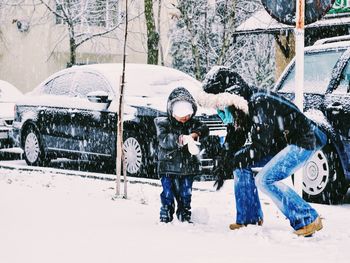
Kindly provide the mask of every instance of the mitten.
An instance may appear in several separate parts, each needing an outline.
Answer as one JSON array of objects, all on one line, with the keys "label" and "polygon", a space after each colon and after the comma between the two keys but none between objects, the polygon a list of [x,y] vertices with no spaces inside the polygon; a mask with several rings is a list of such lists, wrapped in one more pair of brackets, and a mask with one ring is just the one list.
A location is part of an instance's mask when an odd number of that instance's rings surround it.
[{"label": "mitten", "polygon": [[195,155],[199,154],[200,150],[199,145],[201,144],[197,141],[195,141],[190,135],[190,139],[188,141],[188,149],[191,155]]},{"label": "mitten", "polygon": [[214,184],[214,188],[216,188],[217,192],[222,187],[225,181],[226,180],[231,178],[231,175],[232,171],[226,170],[224,164],[222,163],[216,167],[213,171],[213,175],[218,178],[217,179]]}]

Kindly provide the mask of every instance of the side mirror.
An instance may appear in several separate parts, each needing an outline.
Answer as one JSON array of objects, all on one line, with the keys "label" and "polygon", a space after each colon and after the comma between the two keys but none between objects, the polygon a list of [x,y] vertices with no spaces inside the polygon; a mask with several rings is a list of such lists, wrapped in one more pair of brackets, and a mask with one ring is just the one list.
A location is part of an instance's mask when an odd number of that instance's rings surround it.
[{"label": "side mirror", "polygon": [[87,97],[90,102],[99,103],[110,103],[111,101],[111,99],[109,99],[109,94],[107,92],[103,91],[94,91],[87,94]]}]

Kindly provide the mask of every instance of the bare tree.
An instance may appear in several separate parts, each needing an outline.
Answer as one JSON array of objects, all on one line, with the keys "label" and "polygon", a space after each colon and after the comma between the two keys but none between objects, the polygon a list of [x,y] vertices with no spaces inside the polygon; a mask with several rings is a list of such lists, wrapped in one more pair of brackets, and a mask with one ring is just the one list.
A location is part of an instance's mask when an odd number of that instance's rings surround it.
[{"label": "bare tree", "polygon": [[[262,7],[259,0],[218,0],[214,1],[204,0],[179,0],[175,6],[179,10],[179,14],[176,18],[176,24],[172,30],[172,47],[171,52],[173,59],[173,66],[193,76],[200,81],[211,66],[216,65],[222,65],[227,66],[235,70],[244,76],[251,84],[262,86],[269,86],[273,82],[274,68],[271,57],[273,50],[273,39],[266,36],[251,37],[253,36],[239,37],[235,37],[235,30],[237,26]],[[264,48],[256,48],[257,43],[265,43]]]},{"label": "bare tree", "polygon": [[200,34],[200,25],[202,24],[206,25],[207,21],[201,21],[201,17],[207,12],[206,7],[206,0],[197,0],[199,1],[191,0],[190,1],[184,0],[179,0],[175,7],[179,10],[180,16],[178,22],[182,25],[180,25],[182,33],[188,36],[188,38],[190,41],[190,48],[193,61],[193,71],[194,75],[197,79],[201,79],[202,73],[201,67],[202,63],[201,58],[200,43],[199,39],[201,35]]},{"label": "bare tree", "polygon": [[[121,79],[120,83],[119,102],[118,114],[117,131],[116,158],[117,156],[116,165],[116,171],[117,175],[116,180],[116,196],[119,197],[120,195],[120,189],[121,167],[123,167],[124,188],[124,198],[127,198],[127,180],[126,163],[124,155],[123,146],[123,125],[124,103],[125,76],[126,52],[127,43],[128,29],[128,0],[125,0],[125,14],[126,18],[124,34],[123,57],[123,63]],[[123,162],[123,166],[122,165]]]},{"label": "bare tree", "polygon": [[43,0],[38,1],[45,6],[49,11],[52,14],[56,17],[56,24],[63,24],[67,26],[70,52],[70,57],[68,65],[72,65],[76,64],[76,56],[78,47],[89,40],[106,35],[116,30],[123,22],[123,13],[118,13],[118,8],[119,0]]}]

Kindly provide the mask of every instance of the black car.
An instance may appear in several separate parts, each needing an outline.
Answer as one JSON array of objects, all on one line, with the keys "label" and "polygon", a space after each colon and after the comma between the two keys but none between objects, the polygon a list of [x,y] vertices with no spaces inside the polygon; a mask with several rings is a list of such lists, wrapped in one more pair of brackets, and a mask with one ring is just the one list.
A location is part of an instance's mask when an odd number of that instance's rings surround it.
[{"label": "black car", "polygon": [[[24,152],[24,158],[28,165],[47,165],[51,159],[61,157],[86,160],[108,164],[115,168],[116,152],[117,112],[119,97],[119,82],[122,71],[122,64],[95,64],[93,65],[76,66],[61,71],[51,76],[39,85],[22,100],[16,104],[14,125],[14,137]],[[126,64],[126,81],[124,101],[124,151],[126,159],[126,169],[129,175],[140,175],[150,177],[155,177],[154,149],[157,142],[153,118],[165,115],[167,99],[170,93],[175,87],[183,86],[193,93],[201,89],[201,84],[193,78],[177,70],[161,66],[138,64]],[[224,135],[225,128],[215,115],[207,114],[199,111],[197,117],[208,123],[213,135],[203,145],[212,146],[219,142],[218,135]],[[213,163],[207,148],[203,155],[203,170],[212,168]]]},{"label": "black car", "polygon": [[[350,61],[350,38],[338,38],[326,39],[316,42],[313,46],[305,48],[304,85],[304,113],[311,119],[324,128],[328,135],[328,143],[322,150],[318,151],[308,163],[303,168],[303,196],[305,200],[321,203],[337,203],[342,200],[349,187],[350,177]],[[286,69],[273,89],[275,91],[292,100],[294,99],[295,79],[295,61],[293,60]]]}]

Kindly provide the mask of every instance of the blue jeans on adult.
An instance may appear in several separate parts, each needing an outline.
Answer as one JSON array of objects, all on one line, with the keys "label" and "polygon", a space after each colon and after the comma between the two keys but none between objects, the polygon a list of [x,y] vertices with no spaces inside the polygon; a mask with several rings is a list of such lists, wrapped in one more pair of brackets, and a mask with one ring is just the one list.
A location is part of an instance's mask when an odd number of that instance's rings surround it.
[{"label": "blue jeans on adult", "polygon": [[280,181],[295,173],[317,150],[309,150],[293,145],[289,145],[272,158],[268,157],[258,163],[256,167],[263,166],[262,170],[256,175],[255,182],[251,168],[239,169],[234,170],[235,180],[234,186],[235,190],[237,216],[236,221],[239,224],[254,224],[263,219],[263,215],[258,195],[257,188],[269,196],[286,217],[288,218],[292,227],[296,230],[313,222],[318,216],[317,212],[292,189]]},{"label": "blue jeans on adult", "polygon": [[257,188],[255,184],[254,174],[251,168],[257,167],[261,167],[265,165],[272,157],[268,156],[257,163],[253,166],[249,167],[236,169],[233,171],[234,175],[234,189],[236,205],[236,223],[242,225],[251,224],[255,224],[263,219],[263,214],[260,202]]},{"label": "blue jeans on adult", "polygon": [[192,186],[193,184],[193,176],[162,176],[161,181],[163,189],[162,193],[160,195],[162,205],[160,211],[160,218],[167,219],[172,222],[175,205],[174,201],[176,198],[177,206],[177,216],[182,218],[184,216],[189,218],[184,219],[189,219],[191,215],[190,209],[191,209]]},{"label": "blue jeans on adult", "polygon": [[268,162],[256,176],[255,181],[258,188],[263,192],[269,196],[281,211],[289,220],[292,227],[297,230],[313,222],[318,216],[317,212],[292,189],[280,181],[295,173],[317,150],[309,150],[293,145],[288,145]]}]

